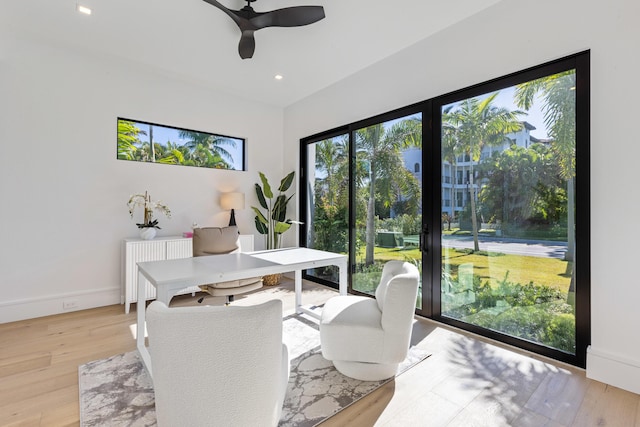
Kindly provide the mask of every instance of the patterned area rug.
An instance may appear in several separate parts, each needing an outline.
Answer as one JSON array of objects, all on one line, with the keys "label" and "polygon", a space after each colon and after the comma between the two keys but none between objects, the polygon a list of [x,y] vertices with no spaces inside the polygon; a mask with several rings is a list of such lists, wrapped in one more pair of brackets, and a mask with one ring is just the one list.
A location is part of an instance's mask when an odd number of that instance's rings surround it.
[{"label": "patterned area rug", "polygon": [[[290,378],[285,400],[280,426],[312,427],[352,404],[393,379],[372,382],[355,380],[344,376],[336,370],[331,362],[324,359],[321,354],[318,324],[303,315],[292,315],[283,319],[283,340],[288,346],[291,365]],[[93,361],[79,367],[80,409],[80,423],[82,427],[97,426],[156,426],[152,381],[143,366],[136,350],[105,359]],[[429,356],[425,351],[412,347],[407,358],[400,366],[396,375],[400,374]]]}]

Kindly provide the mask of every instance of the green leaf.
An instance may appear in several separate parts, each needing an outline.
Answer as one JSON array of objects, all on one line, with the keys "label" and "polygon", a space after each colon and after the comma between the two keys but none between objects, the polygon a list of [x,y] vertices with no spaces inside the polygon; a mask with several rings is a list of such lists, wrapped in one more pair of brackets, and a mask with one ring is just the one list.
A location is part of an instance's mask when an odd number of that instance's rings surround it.
[{"label": "green leaf", "polygon": [[294,195],[289,196],[287,199],[285,195],[280,195],[276,201],[273,209],[272,218],[277,221],[285,221],[286,213],[288,203]]},{"label": "green leaf", "polygon": [[259,172],[259,174],[261,181],[263,185],[264,193],[265,196],[270,199],[274,196],[267,178],[266,177],[262,172]]},{"label": "green leaf", "polygon": [[267,209],[268,209],[268,206],[264,195],[262,189],[259,185],[260,184],[255,183],[255,189],[257,197],[262,208]]},{"label": "green leaf", "polygon": [[290,187],[294,179],[295,173],[295,171],[293,171],[290,173],[284,178],[281,181],[279,189],[280,192],[284,192],[288,190]]},{"label": "green leaf", "polygon": [[255,223],[256,229],[259,233],[264,235],[267,234],[268,234],[268,227],[259,220],[258,216],[256,216],[255,219]]},{"label": "green leaf", "polygon": [[254,207],[252,207],[253,210],[256,214],[256,220],[258,220],[263,224],[268,226],[268,222],[266,218],[263,214],[258,208]]},{"label": "green leaf", "polygon": [[285,221],[286,216],[287,204],[288,200],[284,194],[280,194],[277,198],[275,203],[273,207],[272,215],[272,219],[282,222]]},{"label": "green leaf", "polygon": [[278,234],[281,234],[289,230],[292,224],[291,223],[281,222],[276,222],[274,229],[274,232]]}]

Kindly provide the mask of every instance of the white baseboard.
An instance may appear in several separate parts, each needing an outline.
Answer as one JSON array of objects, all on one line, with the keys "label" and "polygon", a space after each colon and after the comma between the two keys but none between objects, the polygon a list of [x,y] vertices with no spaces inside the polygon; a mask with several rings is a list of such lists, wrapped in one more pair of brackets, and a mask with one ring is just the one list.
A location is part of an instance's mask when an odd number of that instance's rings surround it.
[{"label": "white baseboard", "polygon": [[[63,313],[110,305],[119,304],[121,301],[121,291],[120,287],[66,293],[65,294],[53,295],[42,297],[0,302],[0,323],[5,323]],[[63,307],[71,305],[68,309]]]},{"label": "white baseboard", "polygon": [[624,357],[590,346],[587,348],[587,360],[586,373],[587,377],[616,387],[640,394],[640,360],[634,360]]}]

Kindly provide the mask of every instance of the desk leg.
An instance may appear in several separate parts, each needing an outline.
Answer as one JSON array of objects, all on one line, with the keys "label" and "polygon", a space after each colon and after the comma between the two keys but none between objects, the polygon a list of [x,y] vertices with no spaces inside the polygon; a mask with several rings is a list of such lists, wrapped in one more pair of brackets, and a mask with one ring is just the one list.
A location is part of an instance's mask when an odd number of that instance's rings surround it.
[{"label": "desk leg", "polygon": [[136,334],[137,348],[143,363],[152,378],[152,373],[150,355],[145,344],[145,326],[146,304],[146,278],[139,272],[138,277],[137,302],[136,306],[137,314],[137,325]]},{"label": "desk leg", "polygon": [[302,295],[302,271],[297,269],[294,273],[295,285],[295,311],[298,315],[302,313],[301,307],[302,303],[301,301]]},{"label": "desk leg", "polygon": [[347,295],[348,287],[348,275],[347,277],[348,264],[346,260],[344,262],[339,265],[338,264],[339,270],[339,294],[342,295]]}]

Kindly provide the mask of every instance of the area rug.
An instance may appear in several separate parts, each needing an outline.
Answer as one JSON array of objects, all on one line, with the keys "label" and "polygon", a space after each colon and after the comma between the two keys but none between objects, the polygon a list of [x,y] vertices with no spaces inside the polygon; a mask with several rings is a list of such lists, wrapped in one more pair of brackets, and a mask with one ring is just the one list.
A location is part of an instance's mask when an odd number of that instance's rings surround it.
[{"label": "area rug", "polygon": [[[393,379],[372,382],[355,380],[341,374],[321,354],[319,333],[317,323],[303,315],[292,315],[283,319],[283,341],[288,345],[291,367],[290,378],[286,394],[280,426],[312,427],[342,410]],[[79,366],[80,414],[81,427],[98,426],[156,426],[153,386],[136,350]],[[396,376],[430,356],[426,351],[412,347],[407,358],[399,367]]]}]

